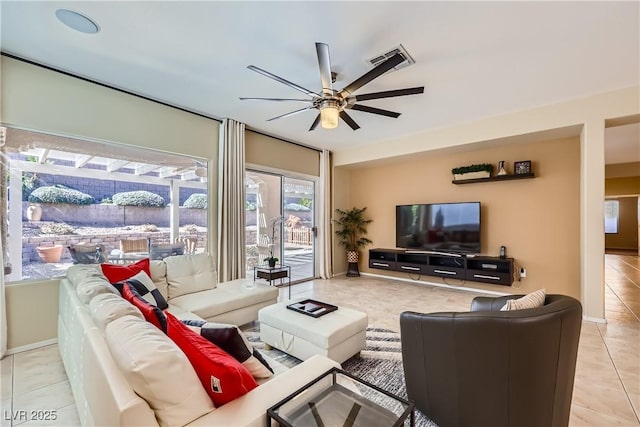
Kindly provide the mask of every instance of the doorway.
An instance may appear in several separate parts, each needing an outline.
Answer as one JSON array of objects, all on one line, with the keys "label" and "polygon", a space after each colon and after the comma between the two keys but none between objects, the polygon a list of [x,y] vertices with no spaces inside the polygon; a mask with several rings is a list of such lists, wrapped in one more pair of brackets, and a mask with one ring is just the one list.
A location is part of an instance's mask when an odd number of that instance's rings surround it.
[{"label": "doorway", "polygon": [[246,216],[246,243],[247,277],[253,277],[254,266],[266,265],[266,258],[273,257],[278,258],[278,264],[290,267],[292,283],[314,279],[316,274],[315,239],[315,181],[308,179],[248,169],[245,174],[246,198],[245,208]]}]

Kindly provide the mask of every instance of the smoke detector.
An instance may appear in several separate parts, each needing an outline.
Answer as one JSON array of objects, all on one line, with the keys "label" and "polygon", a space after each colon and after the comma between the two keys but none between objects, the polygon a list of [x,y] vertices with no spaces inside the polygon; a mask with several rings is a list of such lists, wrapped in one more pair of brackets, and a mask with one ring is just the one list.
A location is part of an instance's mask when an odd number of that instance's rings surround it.
[{"label": "smoke detector", "polygon": [[373,68],[382,62],[398,53],[399,53],[406,59],[391,70],[398,70],[406,67],[415,63],[415,61],[401,44],[396,47],[386,52],[379,54],[365,62],[369,63]]}]

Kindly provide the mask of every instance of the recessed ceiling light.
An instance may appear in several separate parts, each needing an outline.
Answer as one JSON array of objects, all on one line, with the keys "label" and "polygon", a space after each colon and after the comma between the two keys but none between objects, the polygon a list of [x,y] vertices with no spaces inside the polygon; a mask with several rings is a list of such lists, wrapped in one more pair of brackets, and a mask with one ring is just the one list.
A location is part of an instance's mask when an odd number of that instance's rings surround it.
[{"label": "recessed ceiling light", "polygon": [[94,34],[99,32],[100,28],[93,20],[88,17],[77,12],[65,9],[59,9],[56,11],[56,15],[59,20],[66,25],[71,28],[78,31],[89,34]]}]

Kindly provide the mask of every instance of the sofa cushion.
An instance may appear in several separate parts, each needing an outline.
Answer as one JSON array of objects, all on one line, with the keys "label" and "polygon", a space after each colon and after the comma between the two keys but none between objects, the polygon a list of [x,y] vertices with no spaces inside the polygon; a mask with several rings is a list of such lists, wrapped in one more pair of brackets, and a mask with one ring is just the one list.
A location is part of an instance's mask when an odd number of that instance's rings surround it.
[{"label": "sofa cushion", "polygon": [[122,287],[125,282],[133,286],[143,299],[162,310],[168,309],[168,303],[156,287],[155,284],[145,271],[140,271],[140,272],[122,282],[114,283],[114,285],[122,294]]},{"label": "sofa cushion", "polygon": [[507,300],[506,304],[501,308],[501,311],[505,311],[536,308],[543,306],[545,301],[545,289],[541,289],[530,293],[518,299]]},{"label": "sofa cushion", "polygon": [[175,343],[150,323],[133,316],[124,316],[109,323],[106,328],[105,335],[108,346],[117,365],[124,376],[136,393],[148,402],[161,426],[182,426],[214,409],[212,402],[203,389],[197,376],[188,359]]},{"label": "sofa cushion", "polygon": [[94,297],[89,304],[89,311],[93,321],[101,332],[104,334],[105,329],[108,324],[117,319],[126,315],[131,315],[144,320],[144,317],[139,309],[124,299],[120,296],[109,293],[105,293]]},{"label": "sofa cushion", "polygon": [[205,320],[220,314],[271,301],[277,298],[279,292],[277,288],[262,284],[256,284],[254,288],[247,288],[247,281],[251,279],[239,279],[228,282],[219,283],[215,290],[209,290],[203,291],[193,294],[187,294],[172,299],[171,303],[196,314]]},{"label": "sofa cushion", "polygon": [[206,322],[202,320],[186,320],[180,319],[183,323],[210,342],[216,345],[233,357],[249,370],[253,377],[258,378],[268,378],[274,375],[273,370],[264,358],[251,344],[237,326],[229,324]]},{"label": "sofa cushion", "polygon": [[167,313],[168,336],[175,342],[185,354],[194,368],[205,390],[216,406],[220,406],[241,396],[256,388],[257,384],[249,371],[231,356],[218,347],[190,329],[178,319],[169,313]]},{"label": "sofa cushion", "polygon": [[119,265],[105,263],[101,264],[102,273],[106,276],[110,283],[114,283],[121,282],[135,275],[141,271],[145,271],[147,275],[151,276],[149,264],[150,260],[145,258],[132,264],[124,265]]},{"label": "sofa cushion", "polygon": [[173,256],[164,259],[167,268],[168,298],[172,299],[179,296],[205,290],[214,289],[216,286],[216,278],[215,265],[211,256],[205,253]]},{"label": "sofa cushion", "polygon": [[135,287],[129,284],[129,282],[125,282],[122,288],[122,296],[133,305],[140,310],[146,320],[159,328],[162,332],[166,333],[167,329],[167,326],[165,314],[157,307],[151,304],[142,297],[137,291]]},{"label": "sofa cushion", "polygon": [[67,269],[66,274],[67,279],[69,279],[70,283],[75,287],[84,280],[90,278],[100,278],[104,279],[105,277],[102,273],[102,271],[96,268],[95,265],[90,265],[76,264],[78,265],[73,265]]},{"label": "sofa cushion", "polygon": [[120,295],[115,287],[114,287],[102,277],[90,277],[80,282],[76,288],[77,295],[84,305],[88,305],[92,298],[100,294],[109,293],[116,295]]}]

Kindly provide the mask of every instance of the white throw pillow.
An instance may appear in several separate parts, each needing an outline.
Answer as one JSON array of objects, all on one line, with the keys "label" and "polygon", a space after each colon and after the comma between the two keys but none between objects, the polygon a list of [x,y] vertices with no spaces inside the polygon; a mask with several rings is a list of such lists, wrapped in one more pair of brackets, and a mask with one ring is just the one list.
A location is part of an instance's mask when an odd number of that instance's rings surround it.
[{"label": "white throw pillow", "polygon": [[149,404],[161,426],[183,426],[213,410],[214,405],[205,391],[190,362],[177,345],[156,327],[150,323],[133,316],[124,316],[107,324],[105,337],[108,346],[117,365],[135,392]]},{"label": "white throw pillow", "polygon": [[215,288],[217,283],[216,278],[215,265],[211,256],[205,253],[190,255],[182,255],[167,257],[164,261],[167,267],[168,297],[170,299],[178,296]]},{"label": "white throw pillow", "polygon": [[502,307],[501,311],[505,311],[536,308],[543,306],[545,301],[545,289],[540,289],[524,296],[518,299],[508,300],[504,306]]},{"label": "white throw pillow", "polygon": [[102,276],[102,278],[96,277],[92,277],[81,281],[77,286],[76,291],[79,298],[85,305],[88,305],[92,298],[100,294],[109,293],[116,295],[120,295],[117,289],[113,286]]},{"label": "white throw pillow", "polygon": [[100,331],[104,334],[107,325],[117,319],[126,315],[131,315],[144,320],[144,317],[138,308],[121,297],[110,293],[106,293],[95,296],[89,303],[89,309],[92,319]]},{"label": "white throw pillow", "polygon": [[168,287],[166,275],[166,265],[163,260],[150,260],[150,268],[151,278],[157,288],[166,300],[168,297]]}]

